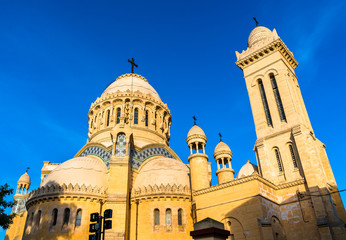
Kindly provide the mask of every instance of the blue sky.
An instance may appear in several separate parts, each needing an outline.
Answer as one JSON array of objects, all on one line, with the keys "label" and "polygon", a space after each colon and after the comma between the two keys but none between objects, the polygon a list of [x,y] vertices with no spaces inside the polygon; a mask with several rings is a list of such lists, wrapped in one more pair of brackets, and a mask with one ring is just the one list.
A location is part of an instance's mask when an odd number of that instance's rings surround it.
[{"label": "blue sky", "polygon": [[[216,165],[212,156],[215,147],[219,140],[218,132],[222,132],[224,140],[233,151],[232,165],[237,173],[246,160],[256,163],[253,148],[256,138],[250,106],[242,72],[234,63],[236,59],[234,52],[246,49],[248,36],[255,25],[251,17],[256,16],[260,24],[271,29],[275,29],[299,62],[296,72],[306,106],[316,135],[327,147],[327,152],[340,190],[346,188],[345,174],[346,162],[343,154],[346,144],[345,120],[346,116],[344,95],[346,91],[344,70],[346,46],[343,41],[346,37],[344,16],[346,1],[219,1],[175,1],[0,1],[0,73],[2,112],[0,119],[1,133],[1,156],[0,184],[9,183],[14,189],[18,179],[29,165],[33,189],[39,186],[42,161],[63,162],[73,157],[87,141],[87,115],[90,105],[116,77],[131,70],[126,59],[134,57],[139,66],[136,72],[146,77],[172,112],[171,147],[186,164],[189,152],[185,139],[188,131],[193,124],[192,115],[198,116],[198,124],[208,136],[207,153],[215,171]],[[346,193],[341,193],[345,203]],[[218,181],[214,174],[213,183]]]}]

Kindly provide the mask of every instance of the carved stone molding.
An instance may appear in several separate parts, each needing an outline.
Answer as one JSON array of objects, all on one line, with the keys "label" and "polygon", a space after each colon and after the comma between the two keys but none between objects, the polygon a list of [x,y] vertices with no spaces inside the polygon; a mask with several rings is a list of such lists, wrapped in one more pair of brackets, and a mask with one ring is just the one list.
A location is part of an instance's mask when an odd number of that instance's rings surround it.
[{"label": "carved stone molding", "polygon": [[165,185],[162,184],[159,186],[155,184],[154,186],[148,185],[150,186],[145,186],[134,189],[132,189],[132,199],[138,199],[150,197],[190,197],[191,193],[190,189],[187,185],[185,186],[179,185],[178,187],[176,184],[172,185],[169,184]]}]

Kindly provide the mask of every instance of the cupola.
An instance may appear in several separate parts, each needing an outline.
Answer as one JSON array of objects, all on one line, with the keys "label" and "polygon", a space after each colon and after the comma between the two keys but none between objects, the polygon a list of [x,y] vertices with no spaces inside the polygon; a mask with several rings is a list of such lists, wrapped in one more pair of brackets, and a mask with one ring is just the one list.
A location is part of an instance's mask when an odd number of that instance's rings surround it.
[{"label": "cupola", "polygon": [[219,169],[215,172],[218,178],[219,184],[233,180],[234,180],[234,171],[231,166],[232,154],[231,150],[228,145],[221,140],[220,141],[215,148],[214,153],[214,157],[216,161],[218,168]]},{"label": "cupola", "polygon": [[26,194],[28,191],[31,184],[31,180],[29,174],[28,176],[27,170],[19,179],[17,183],[17,189],[16,194]]},{"label": "cupola", "polygon": [[195,152],[199,154],[199,150],[202,150],[203,154],[205,154],[205,147],[207,140],[207,138],[204,132],[200,127],[195,124],[189,131],[187,137],[186,141],[190,149],[191,154],[193,154],[193,150],[197,151]]}]

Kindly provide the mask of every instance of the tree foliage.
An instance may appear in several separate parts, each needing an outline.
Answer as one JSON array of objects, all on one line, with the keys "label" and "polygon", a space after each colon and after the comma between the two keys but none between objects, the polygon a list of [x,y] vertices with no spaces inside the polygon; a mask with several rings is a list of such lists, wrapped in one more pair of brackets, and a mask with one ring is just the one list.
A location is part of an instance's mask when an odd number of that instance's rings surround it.
[{"label": "tree foliage", "polygon": [[12,207],[14,204],[14,202],[12,201],[5,201],[4,199],[7,195],[11,195],[13,193],[13,189],[10,188],[8,184],[3,184],[5,185],[0,185],[0,227],[4,228],[2,229],[7,229],[12,222],[15,215],[16,214],[10,213],[12,214],[6,214],[5,211],[8,208]]}]

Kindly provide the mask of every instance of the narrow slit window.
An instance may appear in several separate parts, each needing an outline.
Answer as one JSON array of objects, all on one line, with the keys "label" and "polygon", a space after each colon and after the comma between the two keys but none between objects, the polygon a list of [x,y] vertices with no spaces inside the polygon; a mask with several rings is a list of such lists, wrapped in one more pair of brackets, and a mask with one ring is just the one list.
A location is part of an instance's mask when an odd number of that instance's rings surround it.
[{"label": "narrow slit window", "polygon": [[75,226],[81,226],[82,214],[82,210],[80,209],[78,209],[76,216]]},{"label": "narrow slit window", "polygon": [[183,225],[183,218],[182,220],[183,216],[182,218],[183,212],[182,208],[181,210],[180,208],[178,211],[178,225],[181,226]]},{"label": "narrow slit window", "polygon": [[160,213],[159,209],[155,209],[154,212],[154,225],[160,225]]},{"label": "narrow slit window", "polygon": [[120,122],[121,109],[119,108],[117,108],[117,116],[116,123],[119,124]]},{"label": "narrow slit window", "polygon": [[280,154],[278,149],[275,149],[275,154],[278,166],[280,172],[283,172],[283,170],[281,158]]},{"label": "narrow slit window", "polygon": [[296,158],[293,147],[290,143],[289,148],[292,160],[294,167],[295,168],[299,167],[297,165],[297,163]]},{"label": "narrow slit window", "polygon": [[106,126],[109,126],[110,118],[110,112],[111,111],[107,110],[106,121]]},{"label": "narrow slit window", "polygon": [[66,225],[67,226],[69,222],[70,214],[70,209],[68,208],[66,208],[64,212],[63,226],[64,225]]},{"label": "narrow slit window", "polygon": [[137,126],[138,122],[138,108],[135,108],[134,113],[134,124],[136,124]]},{"label": "narrow slit window", "polygon": [[273,74],[270,75],[271,83],[273,90],[275,98],[279,113],[281,121],[286,121],[286,118],[284,110],[281,99],[277,84],[275,77]]},{"label": "narrow slit window", "polygon": [[269,126],[273,126],[270,112],[269,107],[266,96],[263,84],[263,82],[261,80],[257,83],[259,84],[259,88],[262,101],[267,122],[268,127]]},{"label": "narrow slit window", "polygon": [[36,227],[38,228],[40,224],[41,219],[41,215],[42,213],[40,209],[38,212],[38,214],[36,220]]},{"label": "narrow slit window", "polygon": [[52,226],[56,226],[57,222],[58,212],[59,211],[55,208],[52,213]]},{"label": "narrow slit window", "polygon": [[149,116],[148,117],[149,114],[147,109],[145,112],[145,126],[148,126],[149,118],[148,120]]}]

